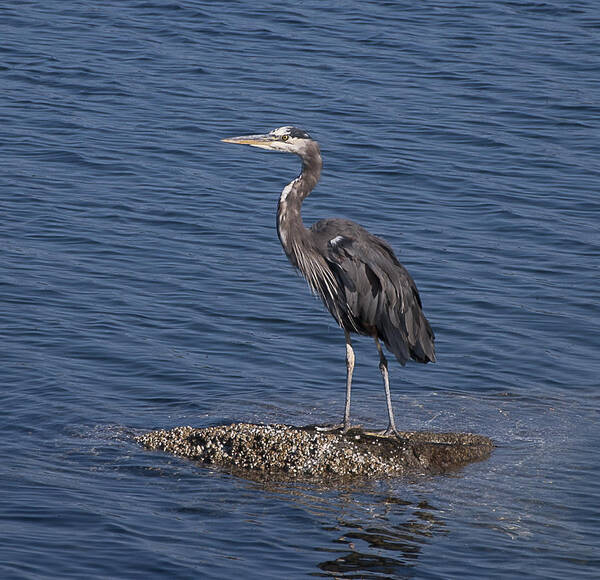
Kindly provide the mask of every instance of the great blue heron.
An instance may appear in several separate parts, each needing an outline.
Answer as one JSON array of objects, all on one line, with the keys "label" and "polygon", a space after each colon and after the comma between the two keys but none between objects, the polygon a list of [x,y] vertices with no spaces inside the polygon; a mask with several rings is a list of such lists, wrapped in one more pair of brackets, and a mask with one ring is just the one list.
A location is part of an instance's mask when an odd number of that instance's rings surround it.
[{"label": "great blue heron", "polygon": [[352,377],[355,360],[350,334],[356,333],[373,337],[379,354],[379,366],[384,383],[389,424],[383,434],[397,434],[391,400],[387,362],[380,340],[403,366],[411,358],[422,363],[435,362],[434,334],[422,311],[421,299],[413,279],[385,241],[373,235],[356,223],[343,219],[326,219],[318,221],[308,229],[304,226],[301,215],[301,204],[318,182],[322,167],[322,160],[319,145],[306,131],[292,126],[284,126],[262,135],[251,135],[222,139],[229,143],[244,144],[272,151],[294,153],[302,159],[302,172],[285,187],[280,196],[277,214],[277,231],[285,253],[293,266],[303,274],[313,292],[320,297],[326,307],[345,332],[346,346],[346,398],[343,422],[331,428],[346,432],[350,427],[350,406]]}]

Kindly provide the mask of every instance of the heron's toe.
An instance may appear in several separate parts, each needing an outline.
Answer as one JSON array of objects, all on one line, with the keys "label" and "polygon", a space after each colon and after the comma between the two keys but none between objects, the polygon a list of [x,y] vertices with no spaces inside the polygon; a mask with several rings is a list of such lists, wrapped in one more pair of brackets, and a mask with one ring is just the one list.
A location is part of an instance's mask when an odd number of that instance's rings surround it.
[{"label": "heron's toe", "polygon": [[351,429],[360,427],[360,426],[342,422],[337,424],[331,425],[316,426],[315,429],[320,432],[334,432],[338,431],[342,434],[346,433]]},{"label": "heron's toe", "polygon": [[380,431],[376,433],[378,436],[382,436],[391,437],[393,436],[401,439],[402,437],[398,430],[394,427],[396,426],[389,425],[385,430]]}]

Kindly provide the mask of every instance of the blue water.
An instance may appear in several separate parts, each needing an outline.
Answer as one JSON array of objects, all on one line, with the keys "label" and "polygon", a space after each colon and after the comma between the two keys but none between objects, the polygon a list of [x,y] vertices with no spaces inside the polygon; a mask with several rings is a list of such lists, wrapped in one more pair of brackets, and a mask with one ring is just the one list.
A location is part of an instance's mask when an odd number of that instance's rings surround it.
[{"label": "blue water", "polygon": [[[600,278],[600,9],[595,1],[307,2],[5,1],[0,7],[0,353],[0,514],[0,577],[5,578],[259,578],[588,579],[600,577],[599,487]],[[279,191],[298,171],[298,159],[220,143],[221,137],[265,131],[290,122],[306,129],[321,142],[325,163],[321,184],[305,204],[305,222],[333,216],[352,218],[389,241],[418,283],[427,315],[437,334],[438,364],[391,366],[393,396],[399,428],[471,431],[491,436],[499,446],[490,459],[448,476],[374,482],[342,488],[289,484],[262,485],[137,447],[130,436],[148,429],[185,425],[204,426],[230,421],[325,423],[341,418],[345,375],[343,334],[287,264],[275,232],[274,212]],[[375,349],[368,339],[356,340],[357,365],[352,415],[364,425],[385,427],[386,414]]]}]

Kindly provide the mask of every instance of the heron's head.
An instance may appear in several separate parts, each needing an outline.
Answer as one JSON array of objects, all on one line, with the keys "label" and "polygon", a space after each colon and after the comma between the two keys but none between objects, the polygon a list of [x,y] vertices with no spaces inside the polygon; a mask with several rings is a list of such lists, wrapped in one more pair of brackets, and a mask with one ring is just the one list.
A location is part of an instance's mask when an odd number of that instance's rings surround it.
[{"label": "heron's head", "polygon": [[294,153],[301,156],[305,155],[307,150],[312,144],[316,144],[307,132],[301,129],[291,126],[284,126],[273,130],[266,134],[258,135],[249,135],[222,139],[222,141],[229,143],[243,144],[261,148],[267,150],[283,152]]}]

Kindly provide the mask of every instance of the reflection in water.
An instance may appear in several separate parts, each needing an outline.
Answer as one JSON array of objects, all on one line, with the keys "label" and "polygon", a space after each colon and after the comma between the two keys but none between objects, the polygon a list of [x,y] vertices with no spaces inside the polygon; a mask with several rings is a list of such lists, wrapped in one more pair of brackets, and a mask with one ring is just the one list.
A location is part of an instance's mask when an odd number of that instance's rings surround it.
[{"label": "reflection in water", "polygon": [[417,561],[424,544],[432,540],[435,536],[447,533],[445,520],[438,514],[438,509],[422,498],[412,501],[398,497],[398,493],[405,492],[407,496],[414,493],[404,487],[381,489],[373,489],[375,485],[386,485],[381,483],[340,490],[324,489],[308,486],[268,485],[269,491],[286,496],[309,512],[331,538],[330,545],[314,546],[314,550],[327,556],[318,565],[319,570],[312,573],[315,577],[376,579],[389,578],[411,578],[416,572]]},{"label": "reflection in water", "polygon": [[423,544],[436,533],[445,533],[444,522],[435,516],[436,509],[425,501],[416,504],[391,497],[381,497],[376,504],[372,504],[373,512],[371,516],[372,520],[379,520],[377,524],[340,517],[334,530],[341,534],[335,542],[345,547],[337,549],[333,548],[325,551],[337,553],[337,557],[322,562],[319,567],[325,574],[316,575],[350,578],[412,577],[415,565]]}]

